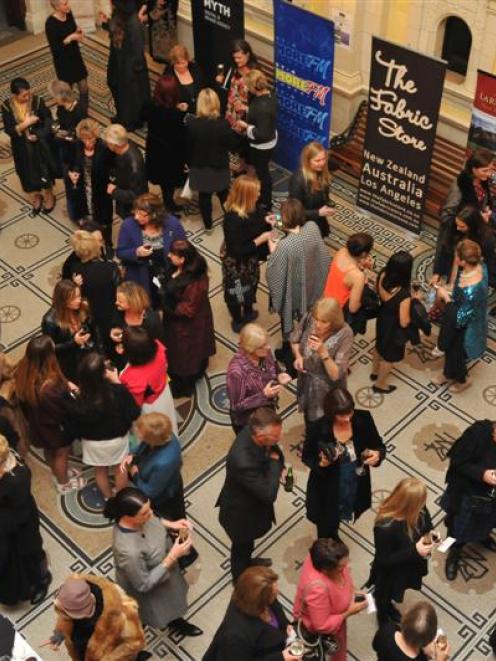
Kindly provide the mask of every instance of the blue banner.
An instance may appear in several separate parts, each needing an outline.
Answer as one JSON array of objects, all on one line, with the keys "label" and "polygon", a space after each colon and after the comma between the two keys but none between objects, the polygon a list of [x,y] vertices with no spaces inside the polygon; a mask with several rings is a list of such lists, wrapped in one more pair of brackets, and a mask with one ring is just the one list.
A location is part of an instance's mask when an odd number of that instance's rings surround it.
[{"label": "blue banner", "polygon": [[276,91],[278,102],[278,145],[275,159],[278,164],[290,170],[296,169],[299,163],[299,157],[302,147],[312,141],[318,141],[327,148],[329,144],[334,52],[334,26],[333,22],[295,6],[283,0],[274,0],[275,30],[274,49]]}]

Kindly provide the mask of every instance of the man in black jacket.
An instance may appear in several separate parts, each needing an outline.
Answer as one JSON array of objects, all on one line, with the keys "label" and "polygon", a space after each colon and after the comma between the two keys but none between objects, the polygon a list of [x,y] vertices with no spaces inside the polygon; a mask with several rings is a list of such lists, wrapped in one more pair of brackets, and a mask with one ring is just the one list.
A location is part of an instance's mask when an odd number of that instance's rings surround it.
[{"label": "man in black jacket", "polygon": [[262,558],[251,560],[256,539],[266,534],[275,520],[274,506],[284,466],[284,456],[278,445],[282,435],[282,420],[271,408],[264,407],[256,410],[251,416],[248,424],[237,436],[227,456],[226,467],[226,479],[216,504],[220,507],[219,520],[232,542],[231,553],[231,572],[234,580],[251,564],[271,565],[271,560]]},{"label": "man in black jacket", "polygon": [[479,543],[490,551],[496,552],[496,542],[490,534],[496,526],[496,423],[489,420],[480,420],[468,427],[447,453],[450,462],[446,477],[447,487],[440,504],[446,512],[446,524],[448,535],[455,538],[456,542],[451,546],[446,561],[445,570],[446,578],[450,581],[457,577],[462,548],[467,542]]},{"label": "man in black jacket", "polygon": [[107,193],[116,203],[116,213],[123,219],[131,215],[134,200],[140,195],[148,191],[148,185],[143,157],[139,149],[133,142],[129,141],[126,129],[118,124],[112,124],[103,131],[103,138],[109,150],[115,154],[114,171],[115,181],[110,181],[107,187]]}]

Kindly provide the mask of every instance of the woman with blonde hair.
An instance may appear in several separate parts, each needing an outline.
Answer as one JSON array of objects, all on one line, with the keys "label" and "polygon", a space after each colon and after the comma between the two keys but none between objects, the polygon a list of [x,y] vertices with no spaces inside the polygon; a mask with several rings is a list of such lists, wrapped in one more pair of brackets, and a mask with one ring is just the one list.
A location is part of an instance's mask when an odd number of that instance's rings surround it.
[{"label": "woman with blonde hair", "polygon": [[46,19],[45,32],[52,55],[57,78],[72,86],[77,84],[79,92],[79,101],[86,116],[88,110],[89,101],[88,80],[88,72],[81,55],[80,44],[84,37],[83,31],[76,23],[69,2],[65,0],[49,0],[54,12]]},{"label": "woman with blonde hair", "polygon": [[73,267],[72,278],[81,288],[81,294],[88,303],[90,312],[98,333],[98,342],[104,344],[106,349],[110,349],[109,335],[112,324],[116,294],[116,287],[120,279],[120,274],[117,264],[113,261],[103,260],[101,243],[96,233],[83,230],[76,230],[71,238],[71,243],[79,260],[79,264]]},{"label": "woman with blonde hair", "polygon": [[[259,260],[267,255],[267,244],[271,235],[271,226],[264,217],[263,213],[257,206],[260,190],[260,182],[256,178],[242,175],[234,181],[225,205],[226,211],[223,222],[225,249],[222,257],[224,293],[225,300],[232,317],[232,330],[237,333],[247,323],[258,318],[258,312],[253,310],[260,275]],[[265,248],[265,253],[261,253],[260,247]]]},{"label": "woman with blonde hair", "polygon": [[230,404],[230,413],[233,430],[237,435],[247,423],[250,414],[259,407],[267,407],[275,408],[281,387],[289,383],[292,378],[285,372],[281,372],[272,352],[267,331],[258,324],[248,323],[241,330],[239,340],[239,349],[229,363],[226,378],[227,392]]},{"label": "woman with blonde hair", "polygon": [[335,203],[330,199],[330,175],[328,165],[328,155],[324,145],[314,141],[306,145],[301,152],[300,166],[291,176],[289,183],[289,196],[300,200],[304,206],[307,219],[315,221],[318,225],[323,238],[330,234],[328,219],[334,212]]},{"label": "woman with blonde hair", "polygon": [[68,280],[61,280],[56,285],[53,292],[51,308],[44,314],[41,324],[42,332],[51,337],[55,344],[55,350],[60,367],[65,377],[71,381],[77,382],[77,372],[78,364],[88,351],[93,350],[98,343],[95,325],[90,317],[87,301],[82,298],[81,289],[75,282]]},{"label": "woman with blonde hair", "polygon": [[152,309],[149,294],[139,285],[132,281],[124,281],[117,286],[115,304],[116,309],[112,321],[112,327],[110,331],[110,337],[114,346],[111,353],[113,361],[119,368],[123,368],[126,362],[125,356],[119,352],[122,347],[123,330],[131,326],[142,327],[146,329],[152,338],[163,342],[163,326],[158,312]]},{"label": "woman with blonde hair", "polygon": [[269,169],[269,164],[277,143],[277,101],[268,83],[266,76],[260,70],[251,70],[245,77],[250,98],[246,121],[241,120],[237,122],[238,127],[245,130],[249,141],[249,162],[254,168],[257,176],[261,182],[261,190],[260,201],[268,212],[272,207],[272,181]]},{"label": "woman with blonde hair", "polygon": [[189,178],[191,188],[199,192],[199,204],[203,222],[207,230],[212,229],[212,194],[216,193],[222,206],[225,202],[230,181],[229,160],[229,150],[236,144],[236,138],[225,119],[220,116],[220,101],[215,91],[209,88],[201,89],[198,97],[196,107],[196,117],[190,118],[187,124],[187,144],[188,160],[190,169]]},{"label": "woman with blonde hair", "polygon": [[12,606],[21,601],[29,600],[33,606],[43,601],[47,593],[52,577],[47,567],[47,562],[39,527],[39,516],[37,507],[31,492],[31,473],[28,467],[20,462],[18,455],[11,450],[5,437],[0,434],[0,516],[2,524],[2,535],[0,535],[0,574],[3,578],[0,582],[0,603]]},{"label": "woman with blonde hair", "polygon": [[94,120],[86,117],[76,125],[75,132],[76,139],[71,159],[68,164],[65,172],[67,201],[68,209],[71,219],[80,224],[84,221],[93,221],[100,226],[107,249],[112,255],[112,227],[113,205],[112,197],[107,193],[107,187],[114,158],[112,153],[108,150],[100,135],[100,125]]},{"label": "woman with blonde hair", "polygon": [[57,490],[62,495],[83,487],[86,482],[76,471],[69,469],[69,456],[71,448],[71,439],[63,431],[63,424],[66,414],[67,404],[70,400],[70,385],[62,373],[55,354],[55,346],[53,340],[45,334],[29,340],[24,356],[17,367],[15,378],[16,393],[28,424],[32,445],[43,449],[45,458],[53,474]]},{"label": "woman with blonde hair", "polygon": [[353,340],[353,334],[349,325],[345,323],[343,313],[337,301],[329,298],[320,298],[314,305],[311,311],[305,314],[300,322],[290,336],[291,347],[295,358],[294,367],[298,373],[297,394],[299,408],[304,414],[306,424],[322,418],[324,414],[323,404],[325,396],[334,386],[339,385],[345,388]]},{"label": "woman with blonde hair", "polygon": [[402,602],[406,589],[421,589],[422,579],[428,572],[427,560],[433,548],[432,536],[427,535],[433,528],[430,515],[426,507],[427,491],[426,484],[412,477],[401,480],[380,506],[376,517],[374,529],[375,553],[368,585],[375,585],[374,594],[378,611],[378,619],[381,624],[389,619],[400,621],[401,615],[391,601]]}]

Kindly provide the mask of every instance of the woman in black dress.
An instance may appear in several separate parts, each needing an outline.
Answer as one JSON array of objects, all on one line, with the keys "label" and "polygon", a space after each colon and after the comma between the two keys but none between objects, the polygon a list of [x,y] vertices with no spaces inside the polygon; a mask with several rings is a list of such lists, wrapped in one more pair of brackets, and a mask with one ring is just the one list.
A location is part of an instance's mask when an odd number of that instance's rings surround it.
[{"label": "woman in black dress", "polygon": [[420,590],[423,578],[428,572],[427,560],[433,548],[432,542],[426,543],[422,537],[433,529],[431,518],[426,506],[427,490],[424,484],[415,478],[405,478],[398,483],[392,492],[381,504],[375,521],[374,531],[375,553],[368,585],[375,585],[374,595],[377,607],[378,620],[381,623],[391,619],[399,621],[401,615],[393,605],[392,600],[402,603],[405,590],[412,589]]},{"label": "woman in black dress", "polygon": [[253,70],[246,75],[246,80],[250,98],[247,114],[246,121],[238,120],[238,127],[245,129],[249,142],[249,162],[254,168],[257,176],[261,183],[260,203],[265,207],[266,211],[270,211],[272,207],[272,180],[269,168],[270,161],[277,143],[277,101],[275,95],[271,90],[266,77],[261,71]]},{"label": "woman in black dress", "polygon": [[266,221],[261,211],[257,209],[257,202],[260,192],[260,182],[256,179],[243,174],[234,181],[225,205],[226,211],[223,224],[225,243],[225,253],[221,256],[223,272],[224,298],[232,318],[232,330],[238,333],[245,324],[258,318],[258,312],[253,311],[260,274],[259,260],[260,256],[260,247],[266,248],[271,235],[272,227]]},{"label": "woman in black dress", "polygon": [[182,208],[174,202],[174,192],[176,187],[183,186],[185,181],[186,135],[186,129],[184,123],[184,112],[177,108],[180,101],[178,82],[174,76],[167,74],[158,79],[155,88],[152,101],[145,109],[145,118],[148,125],[145,152],[147,179],[152,183],[160,186],[164,205],[170,213],[178,214]]},{"label": "woman in black dress", "polygon": [[89,100],[89,94],[87,77],[88,72],[81,55],[79,43],[84,39],[83,31],[77,26],[68,0],[49,0],[54,11],[47,19],[45,25],[45,31],[52,55],[57,78],[71,85],[77,84],[79,91],[81,105],[86,116],[88,112]]},{"label": "woman in black dress", "polygon": [[41,324],[42,332],[50,336],[54,341],[56,354],[62,371],[65,377],[72,382],[77,382],[77,370],[79,363],[88,351],[92,351],[97,345],[97,336],[96,329],[89,315],[87,302],[82,299],[80,287],[74,282],[69,280],[61,280],[55,286],[52,298],[52,306],[43,316]]},{"label": "woman in black dress", "polygon": [[212,229],[212,194],[216,193],[222,206],[225,203],[230,182],[229,159],[229,149],[236,144],[236,136],[230,128],[226,119],[220,117],[220,102],[216,93],[210,87],[201,91],[198,98],[196,117],[188,118],[187,125],[188,156],[190,171],[189,179],[191,188],[199,192],[199,205],[202,219],[207,230]]},{"label": "woman in black dress", "polygon": [[55,140],[59,150],[66,194],[68,215],[73,222],[79,220],[77,209],[73,209],[71,202],[71,194],[74,187],[78,183],[79,173],[76,177],[68,172],[70,165],[75,161],[76,143],[76,128],[80,121],[84,119],[85,115],[81,102],[76,99],[74,93],[69,84],[62,81],[54,81],[50,86],[50,90],[55,99],[57,107],[56,109]]},{"label": "woman in black dress", "polygon": [[391,256],[385,267],[378,276],[377,287],[381,303],[376,325],[376,346],[373,359],[373,370],[370,378],[376,382],[372,387],[374,392],[386,394],[396,391],[396,386],[392,385],[387,386],[387,380],[394,363],[399,362],[404,359],[406,342],[408,338],[405,330],[409,325],[411,320],[410,309],[412,298],[418,297],[419,293],[411,292],[411,275],[413,259],[407,251],[400,251]]},{"label": "woman in black dress", "polygon": [[150,90],[149,77],[144,51],[145,46],[143,29],[139,19],[135,0],[113,0],[113,11],[110,20],[102,24],[103,29],[108,29],[110,36],[110,51],[107,72],[107,84],[111,91],[116,109],[116,115],[111,122],[122,124],[129,132],[141,127],[143,123],[143,111],[150,98]]},{"label": "woman in black dress", "polygon": [[19,178],[23,191],[28,194],[32,207],[30,216],[34,217],[41,212],[50,213],[54,208],[56,201],[52,188],[59,169],[55,155],[50,146],[52,117],[42,98],[32,93],[28,81],[22,78],[14,78],[10,84],[11,97],[2,103],[1,109],[5,132],[9,135],[16,173]]},{"label": "woman in black dress", "polygon": [[101,245],[96,234],[82,230],[77,230],[71,238],[71,243],[80,262],[78,265],[74,265],[72,272],[72,278],[80,287],[83,298],[88,301],[90,315],[95,324],[98,335],[98,342],[107,350],[111,350],[112,346],[110,335],[115,310],[116,288],[120,280],[120,274],[117,264],[113,261],[103,259]]},{"label": "woman in black dress", "polygon": [[94,222],[102,233],[106,250],[109,256],[113,256],[112,234],[113,200],[107,192],[109,177],[114,160],[114,155],[106,146],[100,137],[100,127],[94,119],[85,118],[76,127],[76,140],[72,156],[72,160],[68,165],[66,176],[70,183],[66,188],[68,208],[72,214],[71,218],[80,224],[84,221]]},{"label": "woman in black dress", "polygon": [[371,490],[370,467],[376,467],[381,464],[386,454],[386,448],[369,411],[355,409],[353,398],[347,390],[341,387],[335,387],[325,397],[323,407],[326,416],[308,424],[302,456],[302,460],[310,469],[306,498],[307,518],[317,525],[317,538],[333,538],[339,542],[338,532],[340,521],[356,521],[363,512],[371,507]]},{"label": "woman in black dress", "polygon": [[36,504],[31,493],[31,473],[28,467],[21,463],[17,455],[11,450],[5,437],[0,434],[0,519],[2,533],[0,537],[0,603],[11,606],[21,601],[30,600],[33,605],[41,603],[47,594],[52,577],[47,567],[47,561],[39,528],[39,516]]},{"label": "woman in black dress", "polygon": [[330,177],[327,151],[323,145],[314,141],[306,145],[301,152],[300,166],[291,176],[289,182],[289,197],[298,199],[304,205],[306,218],[317,223],[323,238],[329,236],[330,232],[328,219],[334,212],[335,203],[330,198]]}]

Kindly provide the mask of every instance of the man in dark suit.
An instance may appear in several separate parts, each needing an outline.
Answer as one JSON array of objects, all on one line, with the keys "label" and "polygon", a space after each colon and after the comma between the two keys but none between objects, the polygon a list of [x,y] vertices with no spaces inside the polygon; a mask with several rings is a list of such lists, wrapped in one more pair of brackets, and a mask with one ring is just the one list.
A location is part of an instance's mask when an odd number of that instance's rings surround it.
[{"label": "man in dark suit", "polygon": [[251,564],[271,565],[271,560],[262,558],[251,560],[256,539],[266,534],[275,520],[274,506],[284,466],[284,456],[278,445],[282,435],[282,420],[271,408],[263,407],[256,410],[250,417],[248,425],[242,429],[236,438],[227,456],[226,467],[226,479],[216,504],[220,507],[219,520],[232,542],[231,553],[231,572],[234,580]]}]

